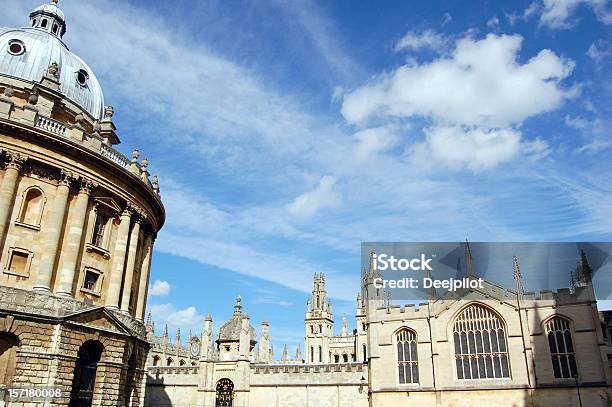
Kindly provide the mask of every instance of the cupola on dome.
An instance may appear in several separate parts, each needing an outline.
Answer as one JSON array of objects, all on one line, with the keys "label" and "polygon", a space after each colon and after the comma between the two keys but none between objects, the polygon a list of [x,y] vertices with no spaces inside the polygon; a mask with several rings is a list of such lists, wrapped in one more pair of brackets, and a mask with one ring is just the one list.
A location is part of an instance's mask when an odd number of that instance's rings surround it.
[{"label": "cupola on dome", "polygon": [[41,5],[30,13],[30,23],[28,27],[18,28],[0,28],[0,75],[12,77],[32,82],[39,83],[48,70],[50,65],[56,63],[58,68],[56,78],[60,83],[60,93],[80,107],[95,119],[102,119],[104,111],[104,101],[101,87],[91,68],[79,57],[70,51],[62,39],[67,30],[65,15],[55,0],[48,4]]}]

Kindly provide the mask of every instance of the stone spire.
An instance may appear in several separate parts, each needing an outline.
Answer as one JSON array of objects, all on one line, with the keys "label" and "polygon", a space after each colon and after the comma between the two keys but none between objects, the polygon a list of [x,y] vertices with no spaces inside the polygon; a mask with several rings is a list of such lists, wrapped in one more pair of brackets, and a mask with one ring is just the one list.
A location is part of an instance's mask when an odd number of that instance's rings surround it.
[{"label": "stone spire", "polygon": [[284,346],[282,358],[283,363],[287,363],[287,362],[289,359],[288,351],[288,347],[286,343]]},{"label": "stone spire", "polygon": [[180,328],[177,328],[175,339],[175,342],[177,346],[180,346],[181,336]]},{"label": "stone spire", "polygon": [[151,312],[149,312],[147,317],[146,324],[146,332],[148,333],[152,333],[153,331],[153,325],[152,316]]},{"label": "stone spire", "polygon": [[298,362],[302,360],[301,349],[300,345],[298,344],[296,348],[295,356],[295,360],[298,361]]},{"label": "stone spire", "polygon": [[346,315],[343,315],[342,320],[342,331],[341,335],[344,337],[348,336],[348,332],[347,325]]},{"label": "stone spire", "polygon": [[524,290],[522,279],[522,274],[519,265],[518,260],[516,256],[513,256],[513,273],[517,295],[517,296],[519,300],[523,298]]},{"label": "stone spire", "polygon": [[467,268],[467,277],[470,278],[476,278],[473,267],[473,260],[471,251],[469,243],[467,239],[466,240],[465,249],[465,253]]},{"label": "stone spire", "polygon": [[263,320],[261,325],[262,327],[260,339],[258,352],[256,360],[257,363],[273,363],[270,359],[270,346],[269,325],[268,321]]},{"label": "stone spire", "polygon": [[200,360],[207,360],[212,357],[213,347],[212,319],[210,312],[206,317],[204,321],[204,326],[201,339]]},{"label": "stone spire", "polygon": [[[250,324],[249,317],[246,312],[242,317],[239,345],[239,357],[244,358],[250,359]],[[236,312],[242,312],[239,310],[234,312],[236,316]],[[240,299],[240,297],[237,298]]]}]

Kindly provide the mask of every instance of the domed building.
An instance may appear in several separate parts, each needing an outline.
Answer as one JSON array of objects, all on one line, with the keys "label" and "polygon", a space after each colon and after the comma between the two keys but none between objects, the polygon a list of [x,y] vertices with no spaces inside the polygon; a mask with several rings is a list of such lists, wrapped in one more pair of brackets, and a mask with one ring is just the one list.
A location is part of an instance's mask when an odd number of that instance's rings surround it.
[{"label": "domed building", "polygon": [[[137,149],[129,159],[114,148],[120,141],[113,119],[114,108],[105,105],[102,89],[92,69],[68,48],[64,40],[67,29],[67,19],[55,0],[32,11],[28,26],[21,28],[0,28],[0,388],[41,386],[62,389],[62,395],[53,400],[53,405],[88,406],[137,406],[143,403],[145,362],[149,348],[143,321],[154,241],[165,220],[165,211],[160,198],[157,177],[150,177],[147,159],[140,160]],[[33,401],[26,405],[48,405],[49,401]]]}]

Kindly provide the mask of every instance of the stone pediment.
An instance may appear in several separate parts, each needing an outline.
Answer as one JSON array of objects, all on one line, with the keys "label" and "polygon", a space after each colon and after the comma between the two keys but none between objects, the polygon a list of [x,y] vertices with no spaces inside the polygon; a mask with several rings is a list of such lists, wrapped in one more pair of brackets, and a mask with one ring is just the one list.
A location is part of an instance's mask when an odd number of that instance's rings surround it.
[{"label": "stone pediment", "polygon": [[94,308],[74,313],[65,316],[65,321],[69,323],[73,323],[84,326],[130,336],[138,336],[133,331],[110,311],[103,307]]}]

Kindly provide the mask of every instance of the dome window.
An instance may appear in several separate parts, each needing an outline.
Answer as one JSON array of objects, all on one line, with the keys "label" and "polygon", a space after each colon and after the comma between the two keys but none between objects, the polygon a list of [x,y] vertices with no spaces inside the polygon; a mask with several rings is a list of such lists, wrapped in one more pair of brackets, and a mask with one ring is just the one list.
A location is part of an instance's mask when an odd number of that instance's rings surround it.
[{"label": "dome window", "polygon": [[32,22],[32,27],[35,27],[37,22],[36,18],[35,20],[34,18]]},{"label": "dome window", "polygon": [[89,78],[89,76],[87,72],[84,70],[82,69],[77,72],[77,81],[79,85],[83,87],[87,85],[87,82]]},{"label": "dome window", "polygon": [[24,43],[20,40],[15,39],[9,41],[9,45],[8,50],[9,54],[17,56],[22,54],[25,53],[25,47]]},{"label": "dome window", "polygon": [[46,28],[47,27],[47,23],[48,23],[47,19],[43,19],[41,25],[42,28]]},{"label": "dome window", "polygon": [[52,30],[53,34],[57,34],[58,32],[59,27],[56,23],[55,25],[54,23],[53,28]]}]

